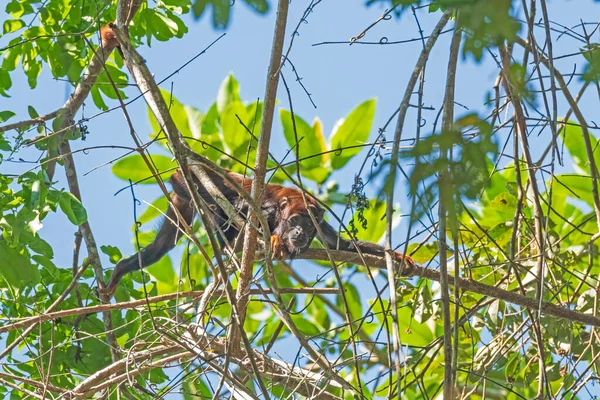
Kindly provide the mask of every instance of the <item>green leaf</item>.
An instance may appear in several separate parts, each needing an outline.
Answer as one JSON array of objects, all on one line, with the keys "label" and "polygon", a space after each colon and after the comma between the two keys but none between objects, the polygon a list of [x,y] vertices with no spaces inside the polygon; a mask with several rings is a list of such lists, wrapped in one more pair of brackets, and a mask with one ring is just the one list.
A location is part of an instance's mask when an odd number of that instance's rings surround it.
[{"label": "green leaf", "polygon": [[231,3],[228,1],[214,0],[210,0],[213,10],[213,25],[215,29],[223,29],[227,27],[230,17],[231,7]]},{"label": "green leaf", "polygon": [[418,288],[416,297],[414,302],[413,309],[413,313],[415,321],[419,323],[424,323],[431,318],[433,314],[432,299],[432,294],[431,289],[429,285],[425,284]]},{"label": "green leaf", "polygon": [[92,87],[91,92],[92,99],[94,103],[99,109],[103,111],[107,111],[108,107],[106,103],[105,103],[100,91],[99,87],[96,85]]},{"label": "green leaf", "polygon": [[48,257],[41,255],[36,254],[32,256],[32,259],[40,265],[46,268],[52,272],[50,273],[57,273],[57,269],[54,263]]},{"label": "green leaf", "polygon": [[600,79],[600,44],[596,43],[591,43],[590,45],[586,45],[585,47],[581,49],[583,57],[588,61],[584,67],[584,70],[581,79],[582,81],[593,82],[598,82]]},{"label": "green leaf", "polygon": [[177,290],[178,278],[174,271],[170,257],[167,255],[162,258],[156,263],[150,266],[145,269],[157,283],[158,294],[162,294],[171,293]]},{"label": "green leaf", "polygon": [[5,34],[14,32],[24,27],[25,26],[25,22],[19,19],[20,20],[10,19],[12,20],[8,20],[4,21],[3,28],[3,33]]},{"label": "green leaf", "polygon": [[197,252],[192,254],[188,252],[190,246],[188,246],[184,252],[180,265],[181,275],[182,273],[182,279],[191,284],[190,279],[194,281],[195,284],[194,287],[202,287],[201,283],[206,276],[206,271],[209,269],[203,255]]},{"label": "green leaf", "polygon": [[194,18],[197,19],[204,13],[208,0],[196,0],[192,6],[192,13]]},{"label": "green leaf", "polygon": [[62,192],[59,203],[61,209],[67,216],[70,222],[78,226],[86,222],[87,220],[87,213],[85,209],[81,203],[72,193],[68,192]]},{"label": "green leaf", "polygon": [[109,256],[109,259],[112,264],[116,264],[122,257],[122,255],[120,251],[117,247],[108,245],[105,245],[100,248],[103,253]]},{"label": "green leaf", "polygon": [[11,286],[16,289],[21,288],[23,284],[30,285],[39,283],[40,277],[38,269],[31,263],[28,257],[21,252],[14,248],[9,247],[8,243],[4,240],[0,240],[0,276]]},{"label": "green leaf", "polygon": [[[582,129],[576,121],[569,121],[560,129],[559,134],[563,139],[564,143],[574,162],[574,167],[579,174],[586,175],[590,175],[590,169],[589,160],[586,149]],[[598,146],[599,141],[594,136],[590,134],[590,139],[594,153],[594,158],[597,164],[600,160],[600,150]]]},{"label": "green leaf", "polygon": [[173,14],[169,16],[164,15],[159,12],[154,11],[149,14],[148,28],[150,29],[157,40],[162,41],[166,41],[170,39],[175,36],[180,38],[185,33],[182,29],[181,25],[177,23],[176,18]]},{"label": "green leaf", "polygon": [[350,113],[346,118],[339,121],[334,128],[330,140],[331,144],[330,148],[333,150],[339,150],[331,157],[331,163],[334,169],[340,169],[353,157],[361,151],[362,147],[345,148],[351,146],[363,145],[369,137],[374,117],[376,100],[372,99],[362,103],[353,110]]},{"label": "green leaf", "polygon": [[556,180],[555,185],[559,185],[565,189],[567,196],[576,199],[586,202],[589,206],[593,207],[594,203],[592,192],[592,182],[591,177],[582,175],[573,175],[568,174],[556,176]]},{"label": "green leaf", "polygon": [[247,145],[251,139],[251,135],[240,121],[240,120],[245,124],[249,117],[246,107],[239,101],[233,101],[226,106],[221,116],[221,123],[223,131],[223,140],[233,155],[241,154],[245,154],[247,150]]},{"label": "green leaf", "polygon": [[[7,90],[11,88],[12,84],[12,79],[11,81],[10,75],[8,71],[4,69],[4,62],[0,67],[0,95],[1,95],[5,97],[10,97],[7,92]],[[2,120],[1,112],[0,115],[0,122],[4,122]]]},{"label": "green leaf", "polygon": [[[376,243],[380,242],[383,238],[386,227],[386,209],[387,203],[373,199],[369,201],[369,208],[362,211],[362,215],[366,224],[363,227],[363,224],[357,221],[359,219],[355,211],[355,215],[349,225],[353,225],[356,229],[356,235],[358,239]],[[392,222],[392,229],[396,227],[400,222],[399,211],[399,204],[395,204],[395,211]]]},{"label": "green leaf", "polygon": [[28,111],[30,118],[34,119],[39,117],[39,115],[33,106],[29,105],[28,107]]},{"label": "green leaf", "polygon": [[168,207],[168,202],[166,196],[161,196],[156,200],[149,206],[147,208],[138,218],[138,222],[142,225],[151,221],[158,217],[164,216],[166,214]]},{"label": "green leaf", "polygon": [[[438,242],[429,242],[420,246],[420,243],[413,243],[409,244],[407,254],[409,254],[412,259],[418,263],[425,264],[431,261],[435,257],[438,252]],[[413,254],[413,252],[418,246],[418,249]],[[404,249],[399,249],[402,251]]]},{"label": "green leaf", "polygon": [[[420,323],[413,318],[411,307],[399,307],[397,312],[400,331],[402,336],[402,341],[403,345],[420,347],[429,345],[436,337],[435,333],[435,328],[430,326],[427,321]],[[389,308],[389,301],[383,300],[381,301],[370,301],[373,305],[372,312],[380,323],[383,324],[384,316],[387,318],[388,326],[392,326],[391,310]]]},{"label": "green leaf", "polygon": [[15,113],[11,111],[6,110],[0,112],[0,123],[6,122],[9,119],[16,115]]},{"label": "green leaf", "polygon": [[[113,165],[112,170],[113,174],[119,178],[125,180],[130,180],[136,183],[151,184],[155,184],[156,182],[141,155],[138,154],[126,157],[118,161]],[[150,155],[150,157],[159,174],[160,178],[164,181],[168,180],[169,178],[175,171],[177,164],[172,162],[171,158],[163,155]]]},{"label": "green leaf", "polygon": [[[283,128],[284,135],[287,142],[291,149],[293,154],[298,154],[300,161],[300,171],[302,175],[321,184],[328,178],[330,171],[327,167],[330,155],[327,151],[327,147],[323,133],[322,124],[320,120],[316,118],[312,127],[296,114],[292,121],[292,114],[289,110],[280,109],[280,118]],[[294,130],[294,124],[296,129]]]},{"label": "green leaf", "polygon": [[0,150],[5,151],[12,151],[12,147],[9,142],[7,142],[4,138],[0,137]]},{"label": "green leaf", "polygon": [[27,245],[31,250],[35,252],[50,259],[54,256],[53,250],[49,243],[48,243],[37,235],[28,235],[30,236],[26,239]]},{"label": "green leaf", "polygon": [[[177,128],[182,135],[187,138],[200,138],[192,130],[190,124],[193,123],[198,116],[199,111],[191,107],[184,105],[168,91],[160,89],[163,98],[169,108],[169,112]],[[165,138],[162,127],[158,123],[151,109],[147,106],[147,111],[150,123],[153,129],[153,133],[149,137],[154,140],[160,132],[160,138]],[[158,142],[166,148],[167,146],[166,140],[161,140]]]},{"label": "green leaf", "polygon": [[[361,297],[356,287],[352,284],[348,282],[344,282],[343,285],[344,294],[346,299],[347,304],[349,313],[353,320],[359,320],[363,315],[362,307],[361,302]],[[340,296],[336,296],[336,303],[339,308],[342,309],[345,307],[341,294]]]},{"label": "green leaf", "polygon": [[229,74],[224,80],[221,84],[218,92],[217,99],[217,110],[220,115],[230,103],[236,102],[240,102],[241,100],[239,93],[239,84],[232,74]]},{"label": "green leaf", "polygon": [[267,1],[265,0],[244,0],[244,2],[248,4],[254,11],[260,14],[266,14],[269,10],[269,5]]}]

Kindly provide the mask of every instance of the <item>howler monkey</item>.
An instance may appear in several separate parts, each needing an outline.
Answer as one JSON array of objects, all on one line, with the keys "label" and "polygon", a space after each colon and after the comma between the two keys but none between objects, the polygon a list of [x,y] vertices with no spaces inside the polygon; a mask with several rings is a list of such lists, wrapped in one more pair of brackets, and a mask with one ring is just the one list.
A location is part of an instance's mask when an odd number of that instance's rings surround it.
[{"label": "howler monkey", "polygon": [[[340,237],[335,229],[323,219],[324,211],[315,199],[309,195],[303,196],[301,190],[274,184],[266,184],[262,198],[261,210],[267,221],[271,234],[270,246],[274,258],[279,259],[291,258],[307,249],[315,237],[330,248],[357,252],[356,247],[363,253],[383,256],[385,252],[384,248],[376,244],[364,241],[349,241]],[[173,188],[172,201],[164,221],[153,242],[134,255],[119,261],[106,288],[101,292],[112,295],[122,277],[129,272],[154,264],[175,246],[183,231],[173,207],[177,209],[187,224],[191,226],[195,213],[191,197],[186,187],[182,173],[179,169],[170,179]],[[221,245],[234,243],[240,231],[197,178],[193,176],[194,184],[200,196],[207,204],[212,213],[210,217],[215,225],[220,227],[219,238]],[[240,196],[232,183],[209,168],[203,168],[208,177],[240,214],[246,216],[248,212],[248,203]],[[249,193],[253,179],[229,171],[227,175],[242,188]],[[397,252],[393,253],[397,261],[404,261],[404,272],[410,271],[414,266],[413,260]],[[323,235],[321,239],[309,213],[309,208]]]}]

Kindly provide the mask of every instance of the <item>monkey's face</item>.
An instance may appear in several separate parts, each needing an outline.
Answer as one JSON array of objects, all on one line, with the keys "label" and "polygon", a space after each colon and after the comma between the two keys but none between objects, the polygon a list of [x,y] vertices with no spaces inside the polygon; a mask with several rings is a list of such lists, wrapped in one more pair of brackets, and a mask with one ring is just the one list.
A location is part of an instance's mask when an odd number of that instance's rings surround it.
[{"label": "monkey's face", "polygon": [[[294,256],[300,253],[309,247],[317,232],[313,222],[308,212],[305,213],[292,215],[283,222],[285,226],[283,238],[290,255]],[[322,212],[314,207],[311,207],[311,211],[316,222],[320,224],[322,217]]]}]

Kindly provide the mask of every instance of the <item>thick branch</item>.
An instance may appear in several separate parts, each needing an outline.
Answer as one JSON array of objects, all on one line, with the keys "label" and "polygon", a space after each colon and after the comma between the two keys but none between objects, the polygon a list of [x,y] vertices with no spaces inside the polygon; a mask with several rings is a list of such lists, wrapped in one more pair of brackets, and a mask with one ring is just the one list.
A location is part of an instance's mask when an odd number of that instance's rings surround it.
[{"label": "thick branch", "polygon": [[[469,279],[463,278],[455,279],[453,275],[448,275],[449,284],[458,286],[460,290],[471,292],[499,299],[535,311],[540,305],[536,299],[528,297]],[[600,318],[595,316],[571,310],[542,300],[541,305],[541,310],[543,314],[571,321],[593,326],[600,326]],[[359,255],[351,252],[330,250],[329,252],[334,259],[338,262],[346,262],[359,265],[364,265]],[[436,281],[440,280],[439,271],[418,266],[410,271],[410,276],[419,276],[423,278]],[[329,260],[326,250],[316,249],[310,249],[295,258],[325,261]],[[363,254],[364,259],[368,266],[382,269],[386,268],[385,258],[367,254]],[[401,266],[397,264],[397,269]]]},{"label": "thick branch", "polygon": [[[31,325],[52,320],[86,314],[91,314],[99,312],[138,308],[143,307],[147,308],[149,304],[157,303],[179,299],[192,298],[193,302],[200,301],[206,290],[196,290],[198,291],[176,292],[132,301],[104,304],[79,308],[63,310],[55,312],[49,312],[26,318],[18,322],[8,325],[0,327],[0,333],[3,333],[24,328]],[[336,288],[283,288],[279,290],[283,294],[337,294],[340,290]],[[249,289],[248,295],[257,295],[272,294],[272,291],[265,289]],[[212,297],[220,297],[224,295],[224,290],[217,290],[212,293]]]}]

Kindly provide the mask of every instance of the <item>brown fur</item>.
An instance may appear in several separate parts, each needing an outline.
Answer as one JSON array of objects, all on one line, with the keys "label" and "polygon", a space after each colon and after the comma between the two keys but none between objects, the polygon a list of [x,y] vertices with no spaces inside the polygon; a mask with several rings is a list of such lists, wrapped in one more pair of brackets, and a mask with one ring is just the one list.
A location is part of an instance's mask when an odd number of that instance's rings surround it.
[{"label": "brown fur", "polygon": [[[274,259],[292,258],[307,249],[315,237],[330,248],[383,256],[386,249],[376,244],[363,241],[349,241],[339,237],[337,231],[323,219],[324,211],[315,198],[297,188],[290,188],[272,184],[266,184],[262,198],[261,209],[271,232],[270,247]],[[190,194],[187,190],[181,171],[177,171],[170,179],[173,187],[172,202],[166,215],[166,219],[153,242],[138,253],[119,262],[116,267],[109,284],[103,292],[112,295],[122,277],[127,273],[150,265],[156,262],[175,246],[182,233],[181,223],[172,207],[176,207],[186,223],[191,226],[195,213]],[[194,183],[199,195],[206,202],[213,213],[210,217],[215,225],[219,226],[218,233],[222,247],[233,244],[239,233],[238,228],[230,224],[230,219],[199,181],[194,178]],[[231,183],[209,168],[204,168],[207,175],[239,213],[246,216],[248,212],[248,205]],[[249,194],[251,188],[252,179],[230,171],[229,176]],[[404,271],[409,272],[414,265],[412,259],[394,251],[395,260],[405,263]],[[319,235],[313,219],[315,219],[323,236]]]}]

